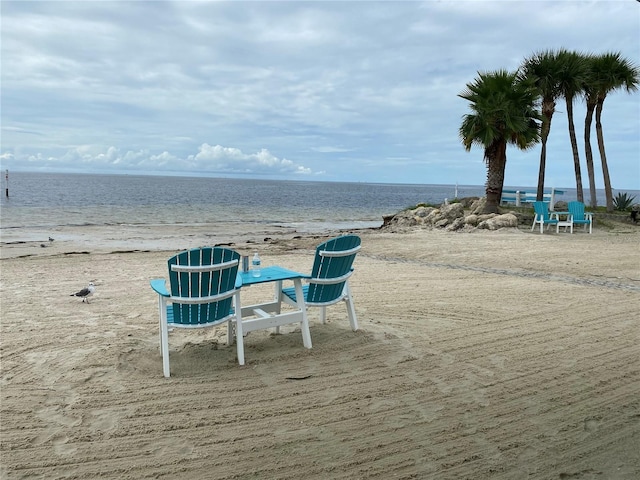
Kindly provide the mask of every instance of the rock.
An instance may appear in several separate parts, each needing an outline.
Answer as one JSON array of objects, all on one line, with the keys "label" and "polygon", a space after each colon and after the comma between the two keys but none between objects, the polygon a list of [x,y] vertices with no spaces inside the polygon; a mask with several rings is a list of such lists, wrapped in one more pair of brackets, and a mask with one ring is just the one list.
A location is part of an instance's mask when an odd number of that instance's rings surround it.
[{"label": "rock", "polygon": [[479,200],[480,197],[464,197],[460,199],[459,198],[459,203],[462,204],[464,209],[469,209],[475,201]]},{"label": "rock", "polygon": [[447,231],[455,231],[459,230],[464,227],[466,222],[464,217],[458,217],[460,218],[456,218],[453,222],[449,224],[446,228]]},{"label": "rock", "polygon": [[442,205],[440,209],[433,209],[425,219],[425,223],[437,226],[438,227],[444,227],[451,223],[458,218],[464,217],[464,206],[460,203],[451,203],[453,204]]},{"label": "rock", "polygon": [[568,203],[565,201],[559,201],[555,203],[554,207],[554,211],[567,211],[568,209]]},{"label": "rock", "polygon": [[440,218],[440,210],[436,208],[435,208],[430,211],[430,212],[427,217],[424,218],[424,223],[428,225],[432,225],[436,223]]},{"label": "rock", "polygon": [[383,218],[383,224],[381,227],[381,229],[383,229],[392,223],[393,220],[395,219],[396,215],[384,215]]},{"label": "rock", "polygon": [[482,221],[478,224],[477,228],[481,229],[496,230],[502,228],[510,228],[518,226],[518,218],[512,214],[509,213],[501,215],[495,215],[490,218],[486,219]]},{"label": "rock", "polygon": [[452,203],[441,207],[440,212],[443,217],[448,219],[451,221],[464,216],[464,207],[462,203]]},{"label": "rock", "polygon": [[478,215],[478,223],[481,223],[497,216],[499,215],[495,213],[487,213],[489,214],[484,214]]},{"label": "rock", "polygon": [[482,214],[486,205],[486,197],[482,197],[473,203],[470,208],[471,212],[471,214]]},{"label": "rock", "polygon": [[464,220],[466,224],[474,227],[477,226],[480,221],[478,215],[474,214],[473,214],[466,216]]},{"label": "rock", "polygon": [[463,202],[442,204],[439,208],[420,206],[414,209],[401,211],[395,215],[383,217],[383,224],[381,228],[393,231],[400,231],[415,227],[444,229],[448,231],[470,231],[476,228],[495,230],[502,228],[508,228],[517,227],[519,219],[517,215],[512,212],[501,215],[495,213],[485,214],[483,212],[486,200],[483,198],[470,200],[472,212],[465,217],[465,207]]},{"label": "rock", "polygon": [[436,208],[432,207],[427,207],[421,206],[419,207],[413,211],[415,216],[420,218],[424,218],[430,215],[433,210]]}]

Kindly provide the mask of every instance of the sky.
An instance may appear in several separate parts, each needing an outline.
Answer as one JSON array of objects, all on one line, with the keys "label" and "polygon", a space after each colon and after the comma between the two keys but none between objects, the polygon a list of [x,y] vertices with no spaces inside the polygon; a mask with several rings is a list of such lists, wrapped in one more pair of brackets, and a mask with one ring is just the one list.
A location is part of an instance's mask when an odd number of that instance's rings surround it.
[{"label": "sky", "polygon": [[[469,103],[458,96],[481,72],[517,69],[524,59],[541,50],[564,48],[584,53],[619,52],[637,66],[640,61],[640,1],[630,0],[370,1],[59,1],[1,0],[1,109],[0,168],[19,171],[147,174],[390,183],[483,185],[487,176],[482,146],[465,151],[458,134],[463,115],[470,113]],[[605,101],[602,122],[613,189],[640,190],[640,93],[612,92]],[[564,101],[558,101],[547,148],[546,187],[576,187]],[[510,145],[507,151],[505,186],[537,186],[540,146],[523,152]],[[574,110],[584,184],[588,189],[583,140],[585,103],[578,98]],[[592,134],[598,189],[604,186],[594,130]]]}]

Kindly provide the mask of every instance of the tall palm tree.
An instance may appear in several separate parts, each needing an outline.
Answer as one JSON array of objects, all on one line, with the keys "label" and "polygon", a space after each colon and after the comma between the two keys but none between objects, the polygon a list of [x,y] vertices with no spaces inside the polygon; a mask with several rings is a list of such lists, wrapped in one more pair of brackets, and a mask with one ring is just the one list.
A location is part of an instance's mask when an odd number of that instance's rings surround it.
[{"label": "tall palm tree", "polygon": [[540,126],[538,121],[542,119],[536,104],[538,93],[532,80],[519,72],[509,72],[505,70],[499,70],[494,72],[478,73],[478,77],[472,82],[467,84],[465,90],[458,96],[471,102],[470,107],[473,113],[464,115],[459,131],[460,138],[466,150],[470,151],[472,145],[484,146],[484,159],[487,164],[486,201],[485,213],[496,213],[503,189],[506,163],[506,145],[510,143],[523,150],[531,147],[540,140]]},{"label": "tall palm tree", "polygon": [[541,149],[537,190],[537,201],[543,200],[544,192],[544,184],[546,164],[546,153],[547,141],[550,131],[552,118],[555,111],[556,99],[561,96],[561,92],[558,79],[560,74],[560,63],[558,60],[558,52],[550,50],[535,53],[530,57],[524,60],[522,66],[522,70],[525,75],[533,80],[541,98],[542,121],[541,128]]},{"label": "tall palm tree", "polygon": [[588,70],[585,55],[563,49],[558,53],[557,58],[560,65],[558,78],[559,86],[566,103],[569,132],[573,156],[576,181],[577,200],[583,202],[584,198],[580,162],[575,131],[575,126],[573,116],[573,104],[576,97],[582,93]]},{"label": "tall palm tree", "polygon": [[585,157],[589,179],[590,201],[590,205],[593,209],[597,207],[597,195],[595,181],[595,172],[590,137],[592,121],[594,112],[597,105],[597,100],[598,96],[594,78],[594,73],[600,68],[595,64],[598,57],[591,55],[586,58],[588,74],[583,86],[583,93],[586,104],[586,110],[584,126]]},{"label": "tall palm tree", "polygon": [[601,120],[604,101],[609,93],[623,87],[628,92],[637,90],[640,79],[640,68],[624,58],[618,51],[614,53],[607,53],[599,56],[591,62],[591,85],[597,93],[597,101],[595,113],[596,119],[596,132],[603,173],[607,211],[612,212],[614,208],[612,190],[604,144],[604,140]]}]

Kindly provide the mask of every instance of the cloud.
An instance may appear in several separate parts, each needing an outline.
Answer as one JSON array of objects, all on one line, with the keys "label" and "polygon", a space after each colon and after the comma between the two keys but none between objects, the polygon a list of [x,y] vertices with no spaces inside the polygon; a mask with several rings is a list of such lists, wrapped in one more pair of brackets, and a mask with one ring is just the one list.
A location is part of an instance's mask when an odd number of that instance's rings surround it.
[{"label": "cloud", "polygon": [[283,158],[278,158],[265,149],[252,154],[246,154],[236,148],[225,147],[218,145],[212,146],[205,143],[200,146],[198,153],[187,158],[193,169],[214,172],[232,174],[251,174],[262,175],[275,173],[280,174],[312,174],[310,169]]},{"label": "cloud", "polygon": [[[640,59],[638,3],[630,1],[480,1],[210,2],[188,1],[31,1],[3,0],[1,17],[2,165],[12,168],[79,168],[104,172],[141,171],[149,173],[182,172],[286,178],[305,176],[326,180],[483,184],[486,173],[481,151],[465,152],[458,137],[459,124],[469,105],[456,96],[479,70],[512,69],[535,50],[563,47],[588,52],[621,51],[626,58]],[[618,91],[607,98],[603,120],[613,182],[640,188],[640,180],[628,175],[640,153],[640,121],[637,114],[637,98]],[[571,150],[562,111],[555,116],[550,138],[549,169],[558,187],[574,182]],[[524,153],[508,150],[507,183],[525,178],[528,185],[536,185],[539,149]],[[577,132],[582,128],[583,104],[575,105]]]},{"label": "cloud", "polygon": [[39,164],[44,169],[51,170],[60,169],[66,171],[86,171],[88,166],[100,171],[109,171],[115,168],[122,172],[148,173],[149,171],[159,173],[179,172],[196,174],[202,172],[232,175],[253,175],[257,176],[274,175],[304,175],[319,174],[306,167],[284,158],[278,158],[265,149],[249,154],[243,152],[239,149],[218,145],[212,146],[205,143],[200,146],[197,153],[181,158],[166,151],[156,154],[146,150],[127,151],[123,152],[116,147],[112,146],[103,151],[91,145],[83,145],[70,149],[58,157],[45,157],[40,153],[15,155],[11,153],[3,153],[0,157],[4,164],[13,168],[28,164]]}]

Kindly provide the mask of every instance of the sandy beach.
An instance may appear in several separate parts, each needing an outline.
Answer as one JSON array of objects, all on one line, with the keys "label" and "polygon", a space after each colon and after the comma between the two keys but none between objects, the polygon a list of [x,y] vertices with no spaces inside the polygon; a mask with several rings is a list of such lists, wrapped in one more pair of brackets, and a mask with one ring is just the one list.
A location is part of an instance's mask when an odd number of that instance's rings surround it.
[{"label": "sandy beach", "polygon": [[[393,479],[640,479],[640,229],[623,223],[610,229],[595,228],[593,233],[533,233],[525,229],[457,233],[415,229],[400,234],[365,229],[351,284],[361,330],[352,332],[343,304],[328,308],[328,324],[320,324],[317,310],[310,310],[312,350],[303,348],[300,330],[283,328],[280,336],[268,331],[253,332],[245,339],[246,366],[237,365],[235,347],[226,345],[226,328],[174,332],[170,338],[172,377],[164,379],[159,352],[157,298],[149,286],[149,279],[166,276],[166,259],[180,249],[225,242],[245,255],[258,250],[264,263],[309,272],[315,247],[325,236],[270,231],[210,236],[205,230],[185,234],[174,226],[146,232],[81,230],[89,239],[104,236],[100,244],[58,230],[52,243],[38,237],[23,243],[2,242],[1,276],[0,478],[7,479]],[[89,304],[69,295],[92,281],[97,289]],[[257,286],[242,291],[243,302],[259,301],[272,293]]]}]

